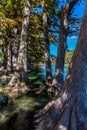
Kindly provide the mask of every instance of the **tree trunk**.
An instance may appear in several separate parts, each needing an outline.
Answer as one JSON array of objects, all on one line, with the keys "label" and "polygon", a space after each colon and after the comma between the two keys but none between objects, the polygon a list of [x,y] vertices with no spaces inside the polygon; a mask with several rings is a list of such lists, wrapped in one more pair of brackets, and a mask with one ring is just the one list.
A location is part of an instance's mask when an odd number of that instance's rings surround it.
[{"label": "tree trunk", "polygon": [[51,66],[50,53],[50,47],[49,38],[48,34],[49,36],[48,31],[47,19],[46,10],[46,6],[45,8],[46,4],[45,6],[45,0],[42,0],[42,4],[43,16],[43,30],[44,34],[45,46],[45,56],[46,70],[46,82],[49,83],[50,83],[50,82],[52,79],[52,75]]},{"label": "tree trunk", "polygon": [[12,57],[13,71],[17,70],[16,69],[17,61],[18,57],[19,43],[19,38],[18,40],[19,36],[18,31],[18,27],[14,27],[16,28],[13,28],[13,30],[12,34],[13,38],[12,51]]},{"label": "tree trunk", "polygon": [[64,80],[63,76],[64,70],[65,56],[66,51],[67,47],[66,43],[68,31],[68,21],[70,13],[75,4],[79,1],[77,0],[72,0],[68,6],[68,4],[64,4],[62,7],[62,9],[61,14],[60,19],[61,17],[60,22],[61,20],[60,27],[59,42],[58,48],[58,52],[56,60],[56,64],[54,78],[53,79],[52,86],[60,86],[64,84]]},{"label": "tree trunk", "polygon": [[21,39],[19,50],[18,59],[17,64],[16,71],[12,77],[11,81],[9,83],[6,88],[7,89],[13,89],[13,87],[17,89],[17,91],[22,90],[22,86],[26,89],[24,90],[23,88],[23,91],[29,90],[28,89],[26,85],[28,85],[29,81],[28,83],[28,78],[27,63],[27,46],[28,34],[29,24],[30,12],[31,0],[26,0],[24,12],[24,21],[22,26]]},{"label": "tree trunk", "polygon": [[8,55],[7,66],[7,71],[11,72],[12,74],[13,70],[12,57],[12,44],[10,43],[8,43],[8,52],[7,57]]},{"label": "tree trunk", "polygon": [[5,44],[4,46],[3,55],[3,64],[5,71],[13,72],[13,68],[12,59],[12,45],[9,41],[9,37],[10,35],[8,31],[6,30]]},{"label": "tree trunk", "polygon": [[[16,69],[17,61],[18,57],[19,43],[19,27],[15,25],[15,26],[12,30],[13,43],[12,44],[12,60],[14,72]],[[14,5],[14,12],[13,19],[16,20],[18,16],[18,6],[16,5]]]},{"label": "tree trunk", "polygon": [[63,5],[61,13],[61,21],[60,30],[59,41],[58,52],[56,62],[55,75],[54,73],[53,85],[57,84],[55,85],[62,84],[62,86],[64,81],[63,78],[64,64],[65,55],[66,49],[67,48],[66,45],[67,36],[68,28],[68,10],[67,5]]},{"label": "tree trunk", "polygon": [[3,50],[3,63],[4,69],[7,69],[7,59],[8,47],[8,43],[7,38],[5,38],[5,42]]},{"label": "tree trunk", "polygon": [[75,51],[69,67],[69,71],[67,75],[65,83],[62,91],[58,99],[49,103],[38,115],[40,120],[39,121],[38,119],[39,123],[37,130],[78,130],[87,130],[87,49],[86,51],[87,47],[87,0],[86,3],[86,7],[85,14],[83,19],[83,23],[81,29],[77,47]]}]

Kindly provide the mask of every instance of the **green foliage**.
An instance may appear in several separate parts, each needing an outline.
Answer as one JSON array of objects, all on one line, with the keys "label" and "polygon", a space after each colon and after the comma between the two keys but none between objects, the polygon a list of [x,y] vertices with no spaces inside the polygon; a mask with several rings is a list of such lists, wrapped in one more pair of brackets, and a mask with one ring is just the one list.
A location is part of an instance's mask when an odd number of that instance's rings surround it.
[{"label": "green foliage", "polygon": [[42,84],[42,80],[41,76],[42,78],[42,73],[40,72],[34,73],[36,72],[29,74],[29,79],[31,83],[35,86],[38,86]]},{"label": "green foliage", "polygon": [[65,57],[65,64],[69,64],[73,55],[74,51],[72,49],[71,51],[67,51]]},{"label": "green foliage", "polygon": [[[20,35],[21,31],[22,21],[23,23],[23,17],[24,5],[25,1],[23,0],[7,0],[3,5],[3,1],[0,2],[2,3],[0,7],[1,11],[0,16],[1,20],[0,18],[1,31],[0,29],[1,33],[1,40],[2,38],[2,34],[3,36],[4,41],[3,43],[5,42],[5,38],[6,38],[8,42],[12,44],[14,39],[13,38],[12,33],[13,33],[12,31],[14,27],[17,27],[20,31],[19,35]],[[28,43],[29,43],[28,47],[29,61],[31,61],[31,63],[36,63],[34,62],[38,63],[42,61],[43,53],[43,44],[41,43],[42,41],[42,29],[40,32],[39,29],[37,29],[41,24],[41,15],[35,15],[35,13],[33,9],[32,8],[30,20],[29,35],[29,39]],[[19,41],[20,41],[20,37],[19,36]],[[36,26],[37,28],[35,28]]]},{"label": "green foliage", "polygon": [[[43,35],[42,18],[42,12],[37,9],[40,8],[41,10],[42,2],[41,0],[33,0],[32,3],[32,7],[30,19],[29,34],[28,45],[28,49],[29,63],[33,64],[33,66],[37,65],[40,62],[44,62],[44,44]],[[18,28],[20,32],[19,33],[19,41],[20,43],[20,38],[21,28],[23,20],[23,16],[25,0],[1,0],[0,3],[0,37],[4,45],[5,39],[6,37],[7,39],[7,41],[12,44],[14,39],[13,40],[12,31],[15,26],[16,27]],[[61,10],[59,10],[60,2],[59,0],[50,0],[46,1],[46,10],[48,19],[48,23],[49,39],[50,43],[54,42],[58,44],[58,39],[60,27],[60,14]],[[77,33],[78,27],[80,24],[80,20],[75,17],[73,17],[73,12],[71,16],[69,19],[69,35],[75,34]],[[55,59],[52,60],[55,62]],[[72,29],[73,27],[73,31]]]}]

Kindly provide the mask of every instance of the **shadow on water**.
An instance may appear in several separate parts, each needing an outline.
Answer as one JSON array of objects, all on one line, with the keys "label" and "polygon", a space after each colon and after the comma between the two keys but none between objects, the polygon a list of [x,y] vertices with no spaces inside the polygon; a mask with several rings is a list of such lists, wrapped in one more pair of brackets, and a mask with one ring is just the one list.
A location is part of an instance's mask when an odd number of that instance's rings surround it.
[{"label": "shadow on water", "polygon": [[[34,130],[35,125],[34,122],[34,114],[38,112],[38,110],[39,110],[45,106],[51,99],[51,98],[41,95],[37,95],[33,94],[35,95],[28,96],[30,95],[24,96],[21,98],[16,99],[12,100],[10,99],[9,98],[8,103],[4,104],[0,103],[1,107],[0,110],[1,108],[0,112],[1,110],[0,117],[0,130]],[[0,100],[4,100],[3,96],[0,95],[1,99],[0,97]]]}]

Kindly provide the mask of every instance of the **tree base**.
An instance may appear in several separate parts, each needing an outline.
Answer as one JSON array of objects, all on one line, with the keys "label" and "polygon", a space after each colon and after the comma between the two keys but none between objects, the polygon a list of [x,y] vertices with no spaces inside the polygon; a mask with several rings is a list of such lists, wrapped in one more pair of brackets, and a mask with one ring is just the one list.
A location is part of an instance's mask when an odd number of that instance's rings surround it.
[{"label": "tree base", "polygon": [[7,83],[11,78],[13,74],[12,72],[6,69],[3,68],[5,67],[1,67],[0,70],[0,79],[3,84],[6,85]]},{"label": "tree base", "polygon": [[9,94],[11,93],[15,95],[15,94],[18,95],[19,93],[19,95],[28,93],[30,90],[29,86],[25,83],[27,82],[20,81],[20,74],[16,72],[17,73],[13,73],[15,74],[13,75],[11,80],[7,86],[5,88],[5,92]]},{"label": "tree base", "polygon": [[82,98],[80,94],[76,95],[76,93],[74,93],[73,97],[69,95],[67,95],[64,91],[63,96],[59,95],[61,96],[55,101],[51,101],[53,102],[48,103],[48,105],[46,105],[44,109],[37,114],[35,118],[37,119],[36,122],[37,124],[38,122],[38,125],[36,129],[37,130],[87,130],[87,113],[85,113],[85,111],[87,108],[84,107],[84,105],[82,107],[82,103],[83,104],[84,104],[84,101],[82,102]]},{"label": "tree base", "polygon": [[61,84],[53,84],[51,83],[53,82],[49,83],[45,81],[44,81],[42,85],[40,86],[40,90],[38,90],[42,93],[45,93],[52,96],[56,96],[61,92],[62,86]]}]

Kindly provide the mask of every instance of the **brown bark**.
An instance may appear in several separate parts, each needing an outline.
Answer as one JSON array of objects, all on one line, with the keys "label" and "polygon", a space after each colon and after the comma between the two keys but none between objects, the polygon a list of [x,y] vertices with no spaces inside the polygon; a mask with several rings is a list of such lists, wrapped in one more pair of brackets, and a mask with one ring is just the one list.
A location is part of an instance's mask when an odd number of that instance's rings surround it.
[{"label": "brown bark", "polygon": [[64,81],[63,77],[64,65],[65,60],[64,62],[65,57],[66,49],[67,48],[66,43],[68,31],[68,21],[70,13],[75,4],[79,1],[77,0],[73,0],[69,5],[65,4],[67,5],[64,4],[62,7],[61,15],[60,18],[61,16],[60,22],[61,20],[60,28],[59,41],[58,52],[56,61],[56,65],[54,77],[52,85],[53,84],[54,85],[59,85],[57,84],[63,85]]},{"label": "brown bark", "polygon": [[4,47],[3,56],[3,65],[6,72],[7,70],[6,74],[9,70],[9,72],[13,72],[13,68],[12,59],[12,45],[9,41],[9,39],[10,35],[8,31],[6,29],[6,34]]},{"label": "brown bark", "polygon": [[[14,71],[16,68],[17,61],[18,55],[18,50],[19,46],[18,41],[18,36],[17,31],[15,35],[15,31],[14,33],[15,29],[14,31],[13,29],[12,36],[10,34],[8,35],[9,32],[5,32],[7,33],[5,39],[5,43],[3,51],[3,66],[7,74],[9,71],[10,73],[14,72]],[[13,42],[11,44],[9,41],[9,36],[11,38]]]},{"label": "brown bark", "polygon": [[7,65],[7,69],[9,72],[13,72],[13,68],[12,59],[12,44],[10,43],[8,43],[8,52],[7,57],[8,55],[8,59],[7,62],[8,60]]},{"label": "brown bark", "polygon": [[18,90],[16,91],[22,90],[22,87],[20,86],[24,86],[25,87],[25,91],[28,90],[27,86],[26,86],[29,82],[28,83],[28,78],[27,63],[27,44],[28,36],[29,22],[30,14],[31,0],[26,0],[24,12],[24,21],[22,26],[21,39],[19,50],[18,59],[17,64],[16,71],[12,77],[11,81],[9,83],[6,88],[7,90],[9,89],[13,89],[12,87],[16,88]]},{"label": "brown bark", "polygon": [[[13,41],[12,46],[12,57],[13,71],[17,70],[16,69],[17,61],[18,57],[19,43],[19,27],[15,25],[12,30],[12,37]],[[14,12],[13,19],[16,20],[18,16],[18,8],[20,8],[16,5],[14,5]]]},{"label": "brown bark", "polygon": [[8,47],[8,43],[7,38],[5,38],[5,42],[3,50],[3,63],[4,69],[7,69],[7,57]]},{"label": "brown bark", "polygon": [[18,31],[19,33],[18,28],[19,27],[14,27],[13,30],[12,34],[13,38],[12,49],[12,57],[13,71],[17,70],[16,69],[17,61],[18,57],[19,43],[19,39],[18,41],[19,36]]},{"label": "brown bark", "polygon": [[46,106],[38,115],[40,120],[38,120],[39,122],[39,126],[38,124],[37,130],[78,130],[87,130],[87,92],[87,50],[86,52],[87,46],[87,0],[86,3],[86,7],[85,14],[83,19],[83,23],[81,29],[79,38],[77,47],[75,51],[72,59],[70,65],[68,74],[65,82],[64,87],[57,100],[53,101]]},{"label": "brown bark", "polygon": [[56,62],[55,74],[54,75],[53,84],[63,84],[63,78],[64,64],[65,55],[66,49],[66,43],[68,28],[68,9],[67,5],[63,5],[61,13],[61,23],[60,30],[59,41],[58,52]]},{"label": "brown bark", "polygon": [[49,83],[51,81],[52,77],[51,66],[50,53],[50,47],[49,38],[48,34],[49,35],[48,29],[47,18],[46,9],[45,5],[46,7],[45,3],[46,5],[45,0],[42,0],[42,4],[43,16],[43,30],[44,34],[45,46],[45,56],[46,70],[46,82]]},{"label": "brown bark", "polygon": [[[6,31],[8,40],[10,37],[11,41],[8,45],[8,57],[7,55],[8,59],[8,64],[7,65],[8,71],[14,72],[16,68],[17,61],[18,57],[19,41],[18,42],[19,34],[19,28],[16,24],[12,29],[13,30],[9,33],[7,29]],[[17,12],[18,8],[15,4],[14,6],[14,12],[13,19],[16,20],[18,15]]]}]

